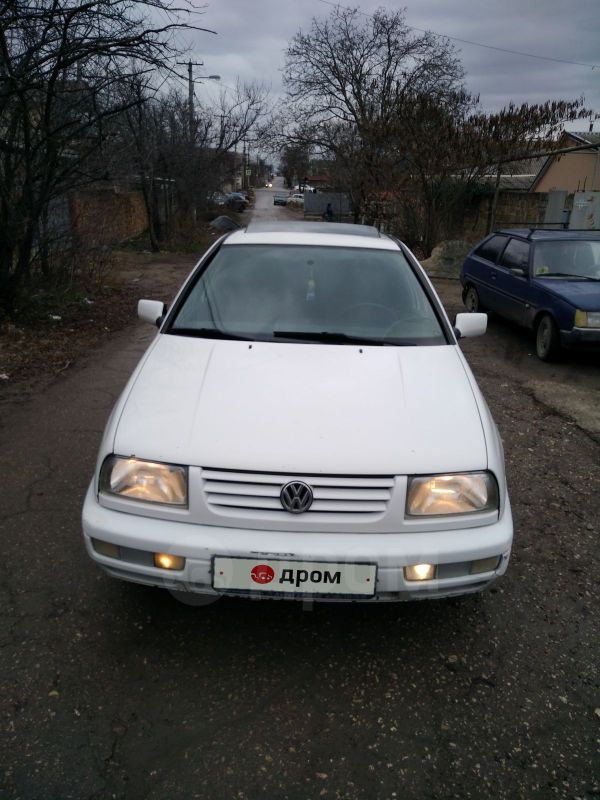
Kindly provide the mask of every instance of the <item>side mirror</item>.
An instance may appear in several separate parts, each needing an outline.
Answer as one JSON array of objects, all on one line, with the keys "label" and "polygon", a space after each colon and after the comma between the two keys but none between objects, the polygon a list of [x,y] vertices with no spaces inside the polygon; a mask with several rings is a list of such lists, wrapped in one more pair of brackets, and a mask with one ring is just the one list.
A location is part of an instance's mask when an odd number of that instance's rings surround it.
[{"label": "side mirror", "polygon": [[137,314],[140,319],[155,325],[159,326],[166,311],[166,305],[161,301],[145,299],[138,300]]},{"label": "side mirror", "polygon": [[523,268],[518,267],[514,267],[509,269],[509,272],[513,275],[517,277],[520,277],[525,278],[527,275],[526,270]]},{"label": "side mirror", "polygon": [[484,335],[487,329],[487,314],[483,313],[460,313],[455,316],[454,331],[458,338],[474,337]]}]

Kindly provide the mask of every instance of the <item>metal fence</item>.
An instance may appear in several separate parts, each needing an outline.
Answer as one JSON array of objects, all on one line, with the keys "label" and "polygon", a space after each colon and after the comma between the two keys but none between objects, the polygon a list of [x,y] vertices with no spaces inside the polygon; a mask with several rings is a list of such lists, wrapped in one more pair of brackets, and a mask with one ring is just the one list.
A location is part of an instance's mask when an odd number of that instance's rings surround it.
[{"label": "metal fence", "polygon": [[326,212],[328,206],[330,203],[334,220],[351,214],[351,209],[349,199],[346,193],[330,192],[304,192],[304,216],[323,216]]}]

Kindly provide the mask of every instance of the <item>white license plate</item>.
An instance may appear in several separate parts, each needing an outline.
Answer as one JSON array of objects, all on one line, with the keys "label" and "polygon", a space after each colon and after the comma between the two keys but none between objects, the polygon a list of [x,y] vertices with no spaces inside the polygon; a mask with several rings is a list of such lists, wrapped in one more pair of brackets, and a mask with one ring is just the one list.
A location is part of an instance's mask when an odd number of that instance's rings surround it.
[{"label": "white license plate", "polygon": [[215,556],[213,560],[213,588],[220,591],[245,592],[256,592],[274,594],[335,595],[369,597],[375,595],[376,564],[291,561],[289,560]]}]

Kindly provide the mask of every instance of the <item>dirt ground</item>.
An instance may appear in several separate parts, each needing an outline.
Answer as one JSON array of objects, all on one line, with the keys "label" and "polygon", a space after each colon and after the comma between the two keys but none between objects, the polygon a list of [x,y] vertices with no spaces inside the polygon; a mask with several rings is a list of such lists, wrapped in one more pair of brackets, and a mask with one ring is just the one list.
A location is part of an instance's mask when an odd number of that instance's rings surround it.
[{"label": "dirt ground", "polygon": [[135,322],[137,301],[142,297],[169,300],[197,261],[196,254],[159,254],[119,251],[114,254],[114,264],[105,286],[53,313],[49,310],[46,319],[27,325],[5,324],[0,330],[0,404],[19,402],[44,389],[57,378],[89,358],[94,349],[128,326]]}]

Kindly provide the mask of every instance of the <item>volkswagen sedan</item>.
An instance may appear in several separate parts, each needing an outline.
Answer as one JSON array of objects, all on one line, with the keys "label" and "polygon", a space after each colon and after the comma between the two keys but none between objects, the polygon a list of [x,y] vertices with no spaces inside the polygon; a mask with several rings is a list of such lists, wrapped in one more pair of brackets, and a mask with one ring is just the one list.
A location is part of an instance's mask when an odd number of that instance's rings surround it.
[{"label": "volkswagen sedan", "polygon": [[159,329],[120,397],[107,424],[83,511],[83,531],[88,554],[112,577],[218,598],[223,595],[374,602],[441,597],[480,591],[506,571],[513,533],[500,436],[458,344],[458,338],[485,332],[485,314],[459,314],[452,326],[420,264],[403,244],[366,226],[287,223],[255,224],[219,239],[200,261],[168,310],[156,300],[140,300],[138,314]]}]

